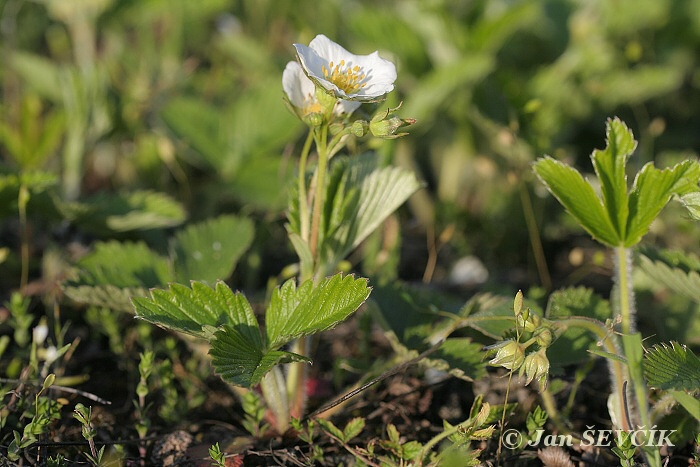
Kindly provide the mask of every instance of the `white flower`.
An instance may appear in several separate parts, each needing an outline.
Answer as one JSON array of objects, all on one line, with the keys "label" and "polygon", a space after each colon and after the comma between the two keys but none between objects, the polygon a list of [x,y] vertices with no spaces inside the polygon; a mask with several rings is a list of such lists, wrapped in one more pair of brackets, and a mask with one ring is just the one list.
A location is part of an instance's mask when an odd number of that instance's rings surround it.
[{"label": "white flower", "polygon": [[[296,113],[302,118],[313,113],[322,113],[323,109],[315,94],[316,89],[314,83],[306,75],[297,61],[291,61],[287,65],[283,73],[282,81],[284,90],[291,105],[296,109]],[[334,108],[334,114],[339,115],[345,113],[350,114],[360,106],[361,102],[343,100],[339,100]]]},{"label": "white flower", "polygon": [[369,55],[354,55],[323,35],[317,35],[308,46],[300,44],[294,44],[300,64],[309,78],[339,98],[363,102],[371,102],[380,100],[394,88],[393,84],[397,76],[394,64],[380,57],[377,51]]},{"label": "white flower", "polygon": [[34,328],[32,333],[33,335],[33,340],[35,344],[40,345],[44,342],[48,335],[49,330],[47,325],[43,321]]}]

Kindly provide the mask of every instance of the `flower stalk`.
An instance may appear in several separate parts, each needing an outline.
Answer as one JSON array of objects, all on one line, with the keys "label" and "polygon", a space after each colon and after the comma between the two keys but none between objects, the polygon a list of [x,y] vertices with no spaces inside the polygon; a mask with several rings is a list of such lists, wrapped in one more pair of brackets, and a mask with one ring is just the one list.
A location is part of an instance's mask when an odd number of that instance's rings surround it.
[{"label": "flower stalk", "polygon": [[[318,35],[308,45],[294,44],[298,61],[288,63],[284,71],[282,80],[287,107],[310,128],[301,153],[297,183],[299,208],[299,234],[306,247],[300,258],[299,278],[301,282],[313,279],[315,283],[323,279],[324,275],[335,271],[337,264],[326,264],[323,242],[324,233],[322,224],[329,160],[343,148],[348,137],[352,135],[359,137],[371,132],[370,123],[359,120],[351,122],[349,117],[364,102],[377,102],[393,89],[396,76],[396,69],[393,63],[381,58],[377,52],[367,55],[354,55],[323,35]],[[285,389],[288,414],[299,418],[303,416],[305,403],[305,383],[307,369],[305,363],[292,363],[288,367]],[[391,109],[374,125],[380,125],[373,133],[382,133],[382,137],[395,137],[398,129],[414,121],[402,120],[389,112],[397,109]],[[306,173],[312,141],[316,147],[317,161],[314,173],[308,187]],[[299,338],[292,343],[291,352],[303,355],[308,354],[309,338]],[[270,396],[275,398],[280,394],[270,391]],[[285,408],[279,405],[279,413]]]}]

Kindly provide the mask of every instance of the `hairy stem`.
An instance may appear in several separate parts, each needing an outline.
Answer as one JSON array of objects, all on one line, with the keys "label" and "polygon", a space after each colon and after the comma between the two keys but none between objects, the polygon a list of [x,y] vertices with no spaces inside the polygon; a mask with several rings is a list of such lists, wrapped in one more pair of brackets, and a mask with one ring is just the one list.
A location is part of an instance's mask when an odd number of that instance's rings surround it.
[{"label": "hairy stem", "polygon": [[623,246],[619,246],[615,248],[615,277],[616,295],[618,308],[616,311],[621,315],[621,333],[628,334],[635,332],[635,299],[632,281],[632,254],[630,249]]},{"label": "hairy stem", "polygon": [[[318,155],[318,162],[316,173],[312,212],[311,229],[306,238],[302,229],[302,238],[307,240],[314,262],[309,270],[302,260],[302,269],[300,273],[300,282],[313,278],[314,271],[318,270],[321,262],[319,251],[319,233],[321,226],[321,218],[323,207],[323,195],[325,188],[325,175],[328,162],[327,142],[328,132],[328,124],[323,124],[320,129],[316,129],[311,132],[316,144]],[[305,410],[306,400],[306,392],[305,383],[307,375],[307,365],[299,362],[290,364],[287,376],[286,387],[291,414],[298,418],[302,417]],[[291,351],[303,355],[308,355],[309,338],[299,338],[292,343]],[[299,174],[300,204],[307,207],[306,188],[303,182],[304,173]],[[300,169],[305,169],[305,161],[310,145],[311,139],[307,138],[302,155],[303,165]],[[306,213],[300,211],[303,225],[308,225],[308,207]],[[317,280],[322,276],[318,274]]]},{"label": "hairy stem", "polygon": [[323,194],[325,187],[325,177],[328,159],[327,150],[327,143],[328,127],[325,123],[317,132],[315,136],[316,144],[318,152],[318,160],[315,191],[313,202],[312,222],[310,236],[310,250],[317,266],[320,262],[318,258],[319,237],[322,209],[323,211]]}]

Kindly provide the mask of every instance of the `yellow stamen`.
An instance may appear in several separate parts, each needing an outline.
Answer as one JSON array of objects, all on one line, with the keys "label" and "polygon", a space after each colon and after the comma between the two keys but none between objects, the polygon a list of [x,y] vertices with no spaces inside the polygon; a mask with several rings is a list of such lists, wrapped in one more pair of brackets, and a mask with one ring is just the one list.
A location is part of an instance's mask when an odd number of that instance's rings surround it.
[{"label": "yellow stamen", "polygon": [[322,67],[322,72],[325,79],[331,82],[346,93],[351,94],[355,93],[360,89],[366,87],[366,82],[364,82],[366,75],[365,73],[361,73],[361,67],[357,65],[353,66],[346,66],[345,60],[341,60],[336,66],[333,61],[329,62],[328,69],[324,64]]}]

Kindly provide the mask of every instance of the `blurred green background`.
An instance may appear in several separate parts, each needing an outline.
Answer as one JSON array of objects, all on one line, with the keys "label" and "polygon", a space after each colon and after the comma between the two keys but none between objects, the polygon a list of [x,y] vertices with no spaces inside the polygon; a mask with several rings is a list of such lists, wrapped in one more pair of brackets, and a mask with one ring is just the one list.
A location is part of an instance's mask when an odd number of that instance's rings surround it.
[{"label": "blurred green background", "polygon": [[[0,131],[0,210],[3,244],[15,251],[18,197],[22,187],[29,188],[27,212],[34,225],[37,248],[74,239],[143,238],[155,243],[169,227],[229,212],[251,216],[257,223],[255,244],[236,274],[246,287],[259,286],[295,259],[284,238],[285,186],[293,172],[306,129],[283,107],[281,77],[286,62],[294,59],[293,42],[307,43],[321,32],[358,55],[378,50],[398,66],[397,86],[385,106],[404,102],[399,115],[418,119],[409,136],[396,141],[370,143],[389,162],[414,169],[427,186],[401,212],[403,243],[395,246],[397,274],[411,280],[444,278],[457,258],[475,253],[498,280],[548,285],[559,282],[575,260],[558,268],[559,255],[573,252],[585,238],[531,174],[530,162],[546,153],[590,171],[589,153],[604,146],[605,119],[619,115],[635,132],[639,145],[632,169],[652,160],[660,167],[697,154],[700,147],[700,2],[693,0],[473,0],[342,1],[294,0],[0,0],[1,80]],[[649,239],[664,246],[697,248],[698,230],[671,208],[655,226]],[[18,261],[9,257],[3,289],[16,288]],[[126,213],[142,212],[115,223],[105,213]],[[35,258],[34,274],[41,274],[40,258]]]}]

